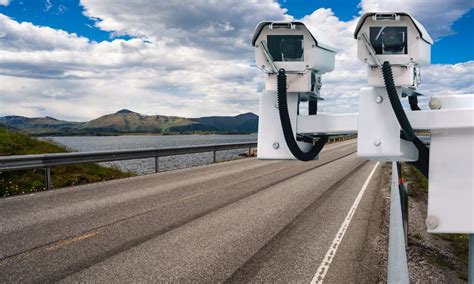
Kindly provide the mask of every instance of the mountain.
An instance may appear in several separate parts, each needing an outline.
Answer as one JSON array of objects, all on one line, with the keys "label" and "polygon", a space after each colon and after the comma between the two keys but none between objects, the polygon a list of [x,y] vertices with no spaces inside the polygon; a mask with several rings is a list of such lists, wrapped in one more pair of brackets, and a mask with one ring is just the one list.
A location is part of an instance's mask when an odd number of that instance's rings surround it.
[{"label": "mountain", "polygon": [[246,132],[250,133],[253,132],[257,132],[258,124],[258,116],[253,113],[246,113],[231,117],[225,116],[215,116],[198,118],[190,119],[192,120],[205,125],[213,126],[219,130],[226,131],[230,130],[234,132]]},{"label": "mountain", "polygon": [[112,114],[105,115],[85,123],[80,126],[80,129],[98,131],[96,130],[101,130],[113,132],[122,132],[145,133],[160,133],[168,130],[173,127],[189,125],[193,123],[193,122],[183,117],[170,116],[152,115],[144,115],[125,109]]},{"label": "mountain", "polygon": [[71,122],[59,120],[51,117],[45,117],[31,118],[20,116],[6,116],[4,117],[0,117],[0,123],[6,125],[8,129],[13,129],[22,130],[34,134],[50,133],[54,133],[58,131],[65,134],[68,130],[73,129],[81,124],[77,122]]},{"label": "mountain", "polygon": [[50,135],[54,136],[65,135],[115,135],[131,133],[160,133],[164,134],[183,133],[250,133],[257,132],[258,122],[258,116],[252,113],[241,114],[236,116],[216,116],[196,118],[189,118],[174,116],[152,115],[144,115],[126,109],[122,109],[115,113],[105,115],[87,122],[71,122],[57,119],[50,117],[41,117],[31,118],[20,116],[8,116],[0,117],[0,123],[11,129],[15,129],[35,135],[43,136]]}]

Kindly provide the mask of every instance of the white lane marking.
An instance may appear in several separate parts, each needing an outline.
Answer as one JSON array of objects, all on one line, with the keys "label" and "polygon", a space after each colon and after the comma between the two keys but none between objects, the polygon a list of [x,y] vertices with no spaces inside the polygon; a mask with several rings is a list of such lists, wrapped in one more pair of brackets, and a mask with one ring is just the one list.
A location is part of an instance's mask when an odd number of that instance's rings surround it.
[{"label": "white lane marking", "polygon": [[346,231],[357,208],[363,196],[374,173],[380,162],[377,162],[367,178],[356,198],[346,217],[344,221],[341,225],[323,260],[318,269],[311,282],[311,284],[322,283],[324,278],[328,271],[329,267],[333,260],[335,256],[337,250],[344,236]]}]

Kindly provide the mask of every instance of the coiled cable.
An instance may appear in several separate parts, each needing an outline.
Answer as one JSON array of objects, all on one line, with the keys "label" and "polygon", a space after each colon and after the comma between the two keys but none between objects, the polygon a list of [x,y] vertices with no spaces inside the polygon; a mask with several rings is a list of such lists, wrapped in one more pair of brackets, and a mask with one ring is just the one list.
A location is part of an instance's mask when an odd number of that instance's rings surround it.
[{"label": "coiled cable", "polygon": [[296,159],[303,161],[309,161],[315,159],[322,149],[328,140],[328,136],[320,136],[319,139],[308,152],[303,152],[299,147],[295,139],[293,132],[289,115],[288,107],[287,94],[287,80],[286,74],[283,68],[278,71],[277,79],[278,101],[278,107],[281,125],[286,143],[290,151]]},{"label": "coiled cable", "polygon": [[392,108],[399,123],[403,133],[404,139],[413,142],[418,151],[419,155],[417,161],[413,163],[416,168],[426,177],[428,177],[429,169],[429,149],[416,135],[407,117],[399,98],[398,93],[396,89],[393,77],[391,65],[388,61],[385,61],[382,66],[382,71],[386,89]]}]

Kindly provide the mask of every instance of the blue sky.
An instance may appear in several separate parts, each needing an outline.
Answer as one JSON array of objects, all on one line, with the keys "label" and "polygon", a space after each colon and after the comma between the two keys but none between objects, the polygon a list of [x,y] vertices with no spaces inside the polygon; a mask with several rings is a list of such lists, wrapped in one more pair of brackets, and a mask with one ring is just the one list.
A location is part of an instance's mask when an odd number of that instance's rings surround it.
[{"label": "blue sky", "polygon": [[[441,38],[436,42],[432,48],[432,63],[456,63],[474,60],[474,11],[473,9],[453,24],[453,29],[455,34]],[[360,0],[278,0],[283,7],[288,9],[288,13],[298,18],[301,18],[319,8],[331,8],[339,19],[346,21],[359,16],[360,9],[358,6]],[[465,48],[458,48],[464,44]],[[429,27],[426,27],[429,33]]]},{"label": "blue sky", "polygon": [[48,26],[55,29],[60,29],[83,36],[95,41],[111,40],[112,36],[110,32],[103,31],[95,27],[96,20],[87,17],[83,15],[84,8],[80,4],[78,0],[22,0],[17,1],[13,0],[8,6],[0,6],[0,12],[13,18],[21,22],[30,22],[36,25],[43,26]]},{"label": "blue sky", "polygon": [[366,66],[356,58],[356,46],[352,33],[359,16],[366,11],[408,11],[423,24],[435,40],[432,50],[432,65],[423,67],[421,91],[430,95],[474,93],[474,34],[471,28],[474,24],[474,0],[307,0],[261,0],[257,1],[235,0],[191,0],[169,1],[131,0],[0,0],[0,115],[51,116],[61,119],[84,121],[125,108],[146,114],[157,114],[193,117],[209,115],[233,115],[250,111],[258,114],[258,98],[264,87],[264,76],[254,65],[254,53],[249,40],[257,23],[263,20],[301,20],[330,35],[339,49],[336,59],[336,69],[323,77],[322,95],[326,98],[320,109],[325,112],[357,112],[358,90],[367,85]]},{"label": "blue sky", "polygon": [[[7,6],[0,6],[0,12],[13,18],[21,22],[26,21],[37,25],[60,29],[86,37],[97,42],[119,38],[128,39],[130,36],[117,36],[113,33],[101,30],[95,26],[97,19],[92,19],[83,15],[84,7],[80,5],[79,0],[14,0]],[[474,60],[474,32],[471,27],[474,27],[474,10],[472,10],[453,23],[453,28],[455,34],[443,37],[437,40],[432,49],[432,64],[441,63],[450,64]],[[340,20],[347,21],[358,16],[360,11],[359,0],[278,0],[279,4],[288,10],[287,13],[297,18],[301,18],[312,13],[319,8],[331,8],[334,13]],[[465,48],[458,48],[463,45]]]}]

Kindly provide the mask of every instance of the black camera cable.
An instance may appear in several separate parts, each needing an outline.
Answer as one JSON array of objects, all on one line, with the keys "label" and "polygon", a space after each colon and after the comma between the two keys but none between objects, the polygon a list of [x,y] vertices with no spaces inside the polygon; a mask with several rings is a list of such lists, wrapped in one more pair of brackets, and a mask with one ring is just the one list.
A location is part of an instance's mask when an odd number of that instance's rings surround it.
[{"label": "black camera cable", "polygon": [[[429,149],[416,135],[408,119],[398,96],[393,77],[391,65],[388,61],[385,61],[382,66],[382,71],[386,89],[392,108],[399,123],[403,133],[404,139],[413,142],[419,153],[418,160],[413,163],[416,168],[426,177],[428,178],[429,168]],[[411,100],[410,105],[413,108],[412,104],[415,102]],[[419,109],[417,105],[415,106]]]},{"label": "black camera cable", "polygon": [[[319,139],[308,152],[303,152],[299,147],[295,139],[293,132],[289,115],[288,107],[287,94],[287,79],[286,74],[283,68],[278,71],[277,79],[278,101],[278,107],[281,125],[286,143],[290,151],[298,160],[305,161],[309,161],[314,159],[317,157],[328,140],[328,136],[324,135],[319,137]],[[315,109],[314,105],[311,109]]]}]

